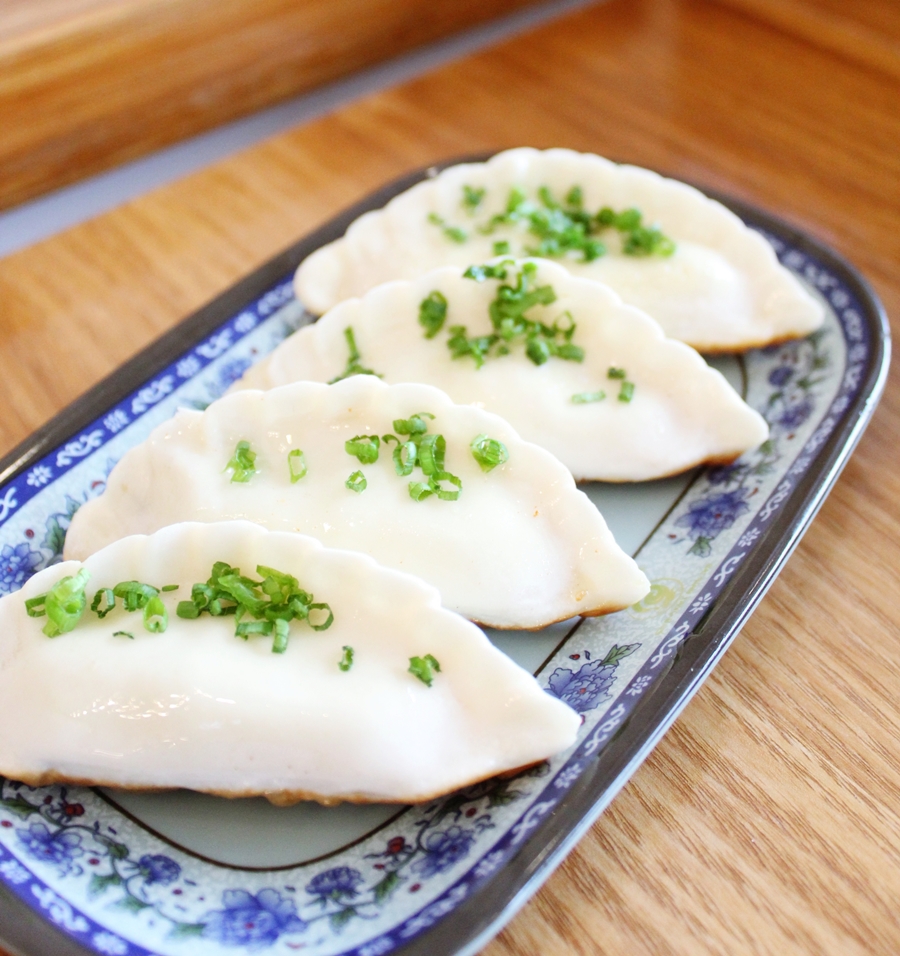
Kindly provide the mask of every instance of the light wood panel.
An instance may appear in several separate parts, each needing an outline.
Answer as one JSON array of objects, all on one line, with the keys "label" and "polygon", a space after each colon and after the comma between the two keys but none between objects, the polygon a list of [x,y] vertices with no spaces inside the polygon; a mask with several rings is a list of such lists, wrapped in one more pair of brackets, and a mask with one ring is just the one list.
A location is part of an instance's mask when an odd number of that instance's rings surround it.
[{"label": "light wood panel", "polygon": [[[768,17],[766,5],[734,0],[612,0],[275,139],[0,263],[0,448],[6,449],[102,375],[243,273],[377,185],[407,169],[449,156],[525,143],[595,150],[729,191],[777,211],[838,248],[870,277],[892,316],[900,315],[900,233],[896,222],[900,185],[900,86],[894,74]],[[608,956],[724,954],[892,954],[900,951],[900,761],[897,657],[900,530],[896,436],[900,427],[900,397],[894,373],[878,414],[839,483],[790,563],[717,670],[634,779],[537,896],[486,950],[487,956]],[[870,0],[853,8],[891,44],[900,39],[889,0]],[[795,0],[813,19],[835,10],[834,4]]]},{"label": "light wood panel", "polygon": [[217,125],[454,32],[530,4],[536,0],[2,0],[0,8],[0,209]]}]

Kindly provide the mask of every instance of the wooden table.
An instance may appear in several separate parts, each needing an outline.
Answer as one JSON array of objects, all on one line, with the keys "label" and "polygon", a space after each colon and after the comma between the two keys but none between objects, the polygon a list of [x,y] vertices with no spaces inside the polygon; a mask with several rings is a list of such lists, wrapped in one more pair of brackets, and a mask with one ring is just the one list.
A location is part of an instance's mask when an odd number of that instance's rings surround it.
[{"label": "wooden table", "polygon": [[[900,315],[900,8],[880,0],[611,0],[277,138],[0,263],[0,450],[5,451],[118,364],[242,274],[372,188],[404,171],[444,157],[520,144],[590,149],[729,191],[782,214],[836,247],[869,276],[891,315]],[[646,764],[535,899],[484,952],[488,954],[851,954],[900,952],[900,699],[896,666],[900,655],[899,391],[892,381],[874,422],[806,538],[736,644]]]}]

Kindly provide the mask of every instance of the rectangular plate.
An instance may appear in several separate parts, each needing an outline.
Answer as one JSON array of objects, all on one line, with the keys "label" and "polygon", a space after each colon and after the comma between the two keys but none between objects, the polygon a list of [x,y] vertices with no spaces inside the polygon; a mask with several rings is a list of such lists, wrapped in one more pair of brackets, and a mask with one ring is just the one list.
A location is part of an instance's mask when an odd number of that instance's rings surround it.
[{"label": "rectangular plate", "polygon": [[[871,415],[886,379],[890,335],[882,308],[863,278],[832,251],[761,210],[713,194],[769,240],[781,259],[826,305],[826,325],[808,339],[717,360],[717,365],[771,424],[771,440],[730,466],[634,486],[583,485],[626,550],[633,552],[654,585],[648,598],[620,614],[556,626],[534,634],[491,633],[491,638],[585,718],[573,749],[513,780],[492,780],[437,801],[409,808],[300,805],[279,810],[260,800],[230,801],[184,792],[149,795],[56,786],[34,789],[0,778],[0,929],[7,944],[30,954],[216,954],[303,949],[310,956],[476,953],[542,883],[629,778],[711,671],[791,553],[833,484]],[[156,342],[64,411],[0,462],[0,595],[17,589],[31,573],[59,559],[67,525],[78,505],[101,492],[114,462],[181,406],[206,407],[251,363],[310,318],[293,296],[290,280],[296,265],[317,247],[342,235],[349,223],[435,171],[414,172],[374,194],[247,277]]]}]

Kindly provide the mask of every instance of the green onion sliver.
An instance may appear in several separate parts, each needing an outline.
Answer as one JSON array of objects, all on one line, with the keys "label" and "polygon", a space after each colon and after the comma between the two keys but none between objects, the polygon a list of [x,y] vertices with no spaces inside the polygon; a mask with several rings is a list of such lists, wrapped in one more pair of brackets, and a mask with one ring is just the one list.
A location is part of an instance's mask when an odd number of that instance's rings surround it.
[{"label": "green onion sliver", "polygon": [[427,654],[422,657],[416,656],[409,658],[409,666],[408,671],[429,687],[431,687],[434,679],[434,673],[442,671],[439,663],[431,654]]},{"label": "green onion sliver", "polygon": [[633,382],[627,380],[622,382],[618,396],[618,401],[627,403],[631,401],[634,394],[635,386]]},{"label": "green onion sliver", "polygon": [[571,396],[571,401],[576,404],[583,404],[597,402],[604,400],[606,397],[606,393],[599,389],[598,391],[577,393]]},{"label": "green onion sliver", "polygon": [[[462,488],[462,482],[460,478],[444,471],[439,471],[430,477],[431,485],[434,492],[440,500],[454,501],[458,499]],[[442,488],[440,484],[441,481],[446,481],[455,486],[454,490]]]},{"label": "green onion sliver", "polygon": [[443,470],[446,447],[446,441],[442,435],[426,435],[420,440],[418,454],[418,463],[425,475],[430,476]]},{"label": "green onion sliver", "polygon": [[[55,637],[73,630],[87,607],[86,585],[91,574],[83,567],[73,576],[64,576],[44,594],[26,601],[26,611],[31,617],[47,616],[48,620],[42,630],[47,637]],[[43,611],[38,610],[43,606]]]},{"label": "green onion sliver", "polygon": [[158,595],[153,597],[149,600],[144,608],[143,615],[143,620],[145,628],[152,633],[162,633],[167,629],[168,619],[167,611],[161,599]]},{"label": "green onion sliver", "polygon": [[351,474],[345,482],[345,486],[350,490],[356,493],[361,493],[367,488],[367,481],[362,471],[358,470]]},{"label": "green onion sliver", "polygon": [[425,330],[425,337],[429,339],[434,337],[442,328],[446,319],[448,306],[446,297],[439,290],[434,290],[420,303],[418,319],[419,323]]},{"label": "green onion sliver", "polygon": [[416,444],[410,440],[404,443],[398,443],[392,454],[396,475],[403,477],[411,474],[416,464],[418,451]]},{"label": "green onion sliver", "polygon": [[423,419],[428,418],[433,420],[435,417],[432,413],[421,412],[413,415],[408,419],[398,419],[393,421],[393,427],[395,432],[399,435],[406,435],[413,436],[423,434],[428,431],[428,423]]},{"label": "green onion sliver", "polygon": [[257,471],[255,464],[257,454],[251,450],[250,443],[244,439],[237,443],[234,454],[225,466],[224,471],[232,470],[231,482],[247,483]]},{"label": "green onion sliver", "polygon": [[345,451],[352,456],[356,457],[361,464],[371,464],[377,461],[379,453],[380,438],[376,435],[357,435],[345,442]]},{"label": "green onion sliver", "polygon": [[354,649],[350,646],[346,645],[342,647],[343,654],[341,659],[338,664],[339,670],[346,672],[350,670],[354,661]]},{"label": "green onion sliver", "polygon": [[625,369],[611,366],[608,370],[607,375],[608,379],[626,379],[626,373]]},{"label": "green onion sliver", "polygon": [[470,444],[470,448],[473,456],[483,471],[488,472],[494,468],[505,463],[509,458],[508,448],[501,442],[491,438],[484,434],[480,434],[474,438]]},{"label": "green onion sliver", "polygon": [[288,454],[287,458],[291,483],[293,484],[305,477],[308,471],[307,465],[303,451],[298,448],[291,450]]}]

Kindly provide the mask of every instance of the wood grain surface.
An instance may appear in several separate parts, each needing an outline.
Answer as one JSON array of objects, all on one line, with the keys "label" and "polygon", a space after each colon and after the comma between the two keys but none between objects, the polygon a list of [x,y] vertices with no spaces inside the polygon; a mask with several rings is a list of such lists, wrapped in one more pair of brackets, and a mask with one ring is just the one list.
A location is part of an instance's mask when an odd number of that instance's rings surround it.
[{"label": "wood grain surface", "polygon": [[531,0],[0,0],[0,208],[12,205],[406,51],[420,45],[535,2]]},{"label": "wood grain surface", "polygon": [[[892,52],[900,41],[898,9],[890,0],[788,0],[611,0],[274,139],[0,263],[0,450],[6,450],[138,349],[250,269],[374,187],[408,169],[455,155],[522,144],[592,150],[718,188],[772,209],[834,246],[868,275],[892,316],[900,315],[900,81]],[[487,956],[687,954],[894,954],[900,951],[900,696],[897,677],[900,646],[899,391],[894,373],[874,422],[797,552],[722,663],[643,767],[546,885],[485,951]]]}]

